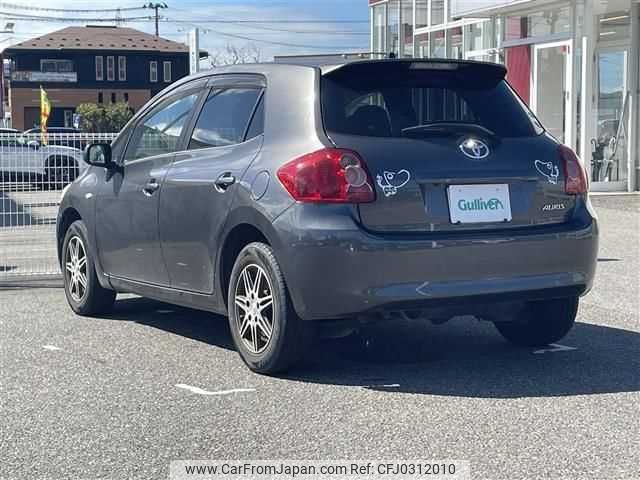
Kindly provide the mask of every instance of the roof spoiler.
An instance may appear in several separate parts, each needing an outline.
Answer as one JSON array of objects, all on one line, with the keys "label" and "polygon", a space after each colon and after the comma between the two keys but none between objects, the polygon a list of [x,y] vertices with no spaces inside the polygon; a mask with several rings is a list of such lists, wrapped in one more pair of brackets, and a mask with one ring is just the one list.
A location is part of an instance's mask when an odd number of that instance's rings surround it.
[{"label": "roof spoiler", "polygon": [[507,71],[504,65],[494,63],[469,60],[447,59],[411,59],[405,58],[401,59],[387,58],[388,59],[366,60],[358,60],[338,65],[325,66],[321,68],[323,76],[339,72],[346,72],[355,70],[359,70],[394,71],[398,72],[403,70],[412,71],[444,71],[472,73],[473,72],[491,77],[497,81],[504,79]]}]

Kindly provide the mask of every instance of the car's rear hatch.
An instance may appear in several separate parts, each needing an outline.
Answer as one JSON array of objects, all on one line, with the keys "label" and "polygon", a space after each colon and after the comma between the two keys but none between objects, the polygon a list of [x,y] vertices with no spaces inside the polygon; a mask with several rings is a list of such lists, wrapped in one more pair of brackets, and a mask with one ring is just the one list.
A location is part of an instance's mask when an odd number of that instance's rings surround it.
[{"label": "car's rear hatch", "polygon": [[358,205],[361,221],[365,228],[379,232],[438,232],[509,229],[562,223],[568,221],[575,205],[575,196],[565,193],[563,166],[556,141],[544,133],[537,121],[504,80],[505,69],[498,65],[470,62],[432,61],[393,61],[389,62],[357,62],[324,72],[321,85],[323,117],[327,135],[337,147],[354,150],[362,157],[371,174],[376,190],[376,202]]}]

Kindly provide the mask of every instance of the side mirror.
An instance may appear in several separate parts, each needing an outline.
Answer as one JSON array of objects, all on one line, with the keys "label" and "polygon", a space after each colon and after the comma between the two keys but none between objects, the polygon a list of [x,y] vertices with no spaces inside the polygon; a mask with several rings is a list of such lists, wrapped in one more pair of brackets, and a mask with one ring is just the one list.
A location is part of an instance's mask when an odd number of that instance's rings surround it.
[{"label": "side mirror", "polygon": [[107,168],[112,168],[113,164],[112,159],[112,153],[110,144],[106,143],[93,143],[86,146],[84,150],[84,161],[89,165]]},{"label": "side mirror", "polygon": [[30,148],[37,150],[40,148],[41,144],[36,140],[31,140],[27,142],[27,146]]}]

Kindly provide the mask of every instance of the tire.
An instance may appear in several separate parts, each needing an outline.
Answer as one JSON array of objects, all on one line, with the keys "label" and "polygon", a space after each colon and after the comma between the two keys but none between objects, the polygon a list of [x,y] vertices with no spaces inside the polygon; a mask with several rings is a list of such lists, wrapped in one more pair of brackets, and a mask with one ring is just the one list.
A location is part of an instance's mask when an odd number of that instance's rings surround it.
[{"label": "tire", "polygon": [[579,301],[577,297],[564,298],[532,302],[527,305],[518,318],[511,321],[494,323],[495,327],[506,340],[518,346],[535,347],[544,346],[559,341],[571,330],[575,322]]},{"label": "tire", "polygon": [[77,162],[73,158],[65,157],[53,157],[47,160],[47,182],[49,189],[61,189],[76,179],[79,173]]},{"label": "tire", "polygon": [[[62,250],[62,267],[65,293],[68,303],[74,312],[81,315],[90,315],[106,313],[110,311],[114,303],[116,295],[115,291],[103,288],[99,283],[95,269],[93,256],[88,246],[86,227],[82,221],[78,219],[69,227],[64,238]],[[82,260],[82,254],[84,254],[84,264]]]},{"label": "tire", "polygon": [[[285,371],[301,360],[312,338],[312,328],[298,317],[292,305],[282,272],[271,247],[263,243],[255,242],[246,246],[239,254],[233,267],[229,282],[228,297],[229,324],[235,346],[245,364],[254,372],[265,374],[273,374]],[[269,289],[271,293],[271,302],[269,305],[268,297]],[[258,286],[254,288],[257,278]]]}]

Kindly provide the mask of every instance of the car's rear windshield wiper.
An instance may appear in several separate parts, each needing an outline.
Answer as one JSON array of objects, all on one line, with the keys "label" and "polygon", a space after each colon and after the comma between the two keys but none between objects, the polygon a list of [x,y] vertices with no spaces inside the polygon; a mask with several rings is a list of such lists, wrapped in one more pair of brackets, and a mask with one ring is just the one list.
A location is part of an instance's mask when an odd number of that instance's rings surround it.
[{"label": "car's rear windshield wiper", "polygon": [[489,129],[478,124],[472,123],[446,122],[434,122],[405,128],[401,130],[403,136],[411,137],[432,136],[440,136],[444,137],[467,132],[471,132],[493,138],[497,138],[496,133]]}]

